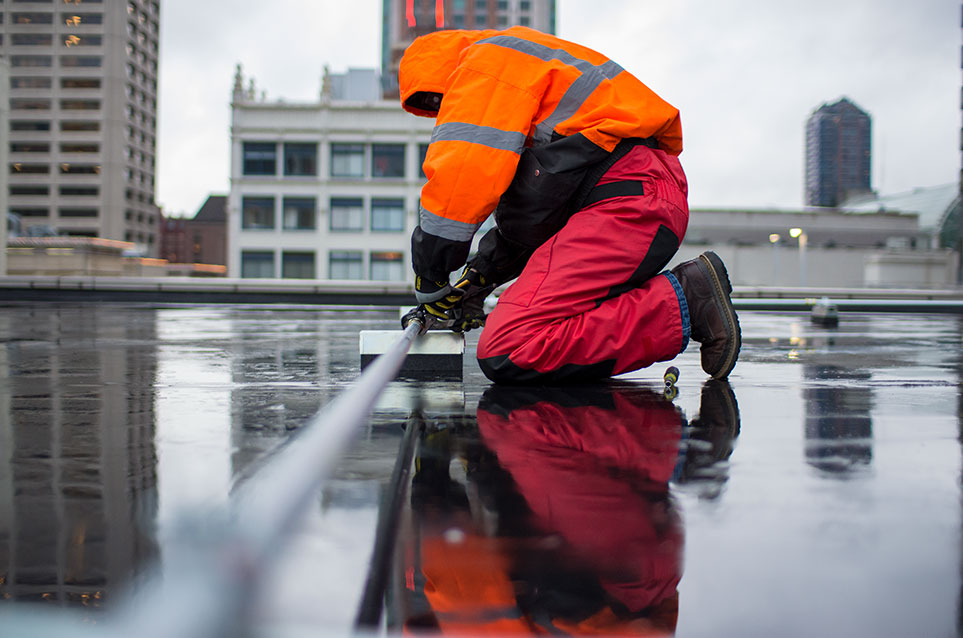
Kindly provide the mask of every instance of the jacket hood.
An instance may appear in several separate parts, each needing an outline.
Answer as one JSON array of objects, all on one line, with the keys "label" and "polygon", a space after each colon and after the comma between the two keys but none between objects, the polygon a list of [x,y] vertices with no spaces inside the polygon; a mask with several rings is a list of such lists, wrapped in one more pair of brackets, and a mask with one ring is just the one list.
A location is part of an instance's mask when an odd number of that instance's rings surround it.
[{"label": "jacket hood", "polygon": [[446,30],[431,33],[417,38],[406,50],[399,65],[399,86],[402,105],[405,110],[417,116],[436,117],[438,110],[437,100],[433,100],[426,94],[444,95],[450,76],[454,71],[462,54],[467,47],[476,42],[496,32],[489,30]]}]

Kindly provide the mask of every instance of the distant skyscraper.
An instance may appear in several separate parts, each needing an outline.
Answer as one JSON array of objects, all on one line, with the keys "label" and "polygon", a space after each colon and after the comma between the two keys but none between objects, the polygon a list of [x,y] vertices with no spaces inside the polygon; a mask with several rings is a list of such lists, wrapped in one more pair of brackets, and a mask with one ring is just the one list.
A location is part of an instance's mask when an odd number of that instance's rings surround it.
[{"label": "distant skyscraper", "polygon": [[0,52],[10,64],[9,80],[0,91],[9,106],[8,160],[0,168],[9,175],[8,209],[20,217],[24,226],[51,226],[63,234],[99,237],[137,242],[156,255],[160,213],[154,201],[159,20],[159,0],[65,0],[61,2],[8,2],[0,16]]},{"label": "distant skyscraper", "polygon": [[806,129],[806,204],[812,206],[838,206],[849,196],[858,193],[871,191],[871,117],[846,98],[842,98],[835,103],[823,105],[808,118]]},{"label": "distant skyscraper", "polygon": [[397,75],[399,62],[406,48],[416,37],[441,29],[503,29],[515,25],[528,26],[547,33],[555,33],[556,0],[383,0],[382,29],[382,80],[385,98],[393,99],[398,97]]}]

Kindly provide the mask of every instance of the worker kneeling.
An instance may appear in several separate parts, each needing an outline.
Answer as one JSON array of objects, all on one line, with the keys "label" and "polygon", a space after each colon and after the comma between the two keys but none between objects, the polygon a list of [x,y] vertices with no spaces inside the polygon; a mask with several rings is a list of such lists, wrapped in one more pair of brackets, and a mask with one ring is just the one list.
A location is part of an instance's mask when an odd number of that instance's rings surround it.
[{"label": "worker kneeling", "polygon": [[[679,112],[620,66],[593,50],[523,26],[500,31],[439,31],[416,39],[401,60],[399,78],[403,108],[416,115],[437,118],[423,167],[427,180],[421,195],[420,221],[411,238],[418,308],[403,319],[405,325],[416,314],[433,316],[462,331],[485,325],[476,352],[485,376],[498,383],[548,383],[603,378],[675,358],[692,338],[701,343],[702,368],[714,378],[725,378],[735,365],[741,342],[740,328],[730,300],[731,288],[726,267],[712,251],[668,271],[663,270],[677,251],[688,224],[687,184],[678,156],[683,148]],[[485,320],[482,299],[495,287],[518,277]],[[466,265],[473,235],[492,213],[497,224],[480,239],[477,255]],[[460,279],[450,285],[450,273],[464,267]]]}]

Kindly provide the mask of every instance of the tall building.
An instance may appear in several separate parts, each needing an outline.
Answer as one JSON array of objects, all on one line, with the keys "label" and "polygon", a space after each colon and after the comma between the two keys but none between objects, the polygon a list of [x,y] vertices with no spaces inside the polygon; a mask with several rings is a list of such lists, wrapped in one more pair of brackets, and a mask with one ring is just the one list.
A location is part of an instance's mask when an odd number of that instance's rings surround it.
[{"label": "tall building", "polygon": [[821,105],[809,118],[806,125],[806,186],[805,201],[807,205],[832,207],[840,205],[850,196],[871,191],[871,117],[845,97],[834,103]]},{"label": "tall building", "polygon": [[503,29],[515,25],[528,26],[554,35],[556,27],[556,0],[383,0],[382,25],[382,80],[385,99],[393,99],[398,97],[397,75],[399,62],[406,48],[416,37],[441,29]]},{"label": "tall building", "polygon": [[[4,276],[7,271],[6,259],[7,229],[8,224],[7,217],[7,178],[8,128],[8,103],[0,98],[0,170],[0,208],[0,276]],[[4,56],[0,54],[0,87],[7,87],[9,80],[9,70],[7,61]]]},{"label": "tall building", "polygon": [[9,211],[20,218],[24,226],[49,226],[61,234],[99,237],[139,243],[149,254],[157,255],[159,210],[154,201],[159,21],[159,0],[35,0],[0,4],[0,51],[10,62],[10,79],[3,92],[9,99],[9,156],[3,167],[9,178]]}]

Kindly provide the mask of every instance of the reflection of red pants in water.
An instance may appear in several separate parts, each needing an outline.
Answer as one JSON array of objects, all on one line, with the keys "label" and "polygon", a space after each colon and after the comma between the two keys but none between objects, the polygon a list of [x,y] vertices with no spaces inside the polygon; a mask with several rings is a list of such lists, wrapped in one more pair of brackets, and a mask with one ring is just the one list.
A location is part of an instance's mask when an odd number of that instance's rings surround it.
[{"label": "reflection of red pants in water", "polygon": [[676,512],[667,499],[668,484],[675,467],[681,431],[681,415],[671,403],[650,394],[613,392],[611,406],[564,407],[554,402],[540,402],[512,410],[507,416],[478,408],[478,424],[484,441],[511,476],[534,515],[535,524],[542,530],[559,534],[573,550],[599,570],[601,586],[631,612],[638,612],[674,600],[681,575],[682,530]]},{"label": "reflection of red pants in water", "polygon": [[[597,200],[575,213],[558,233],[535,251],[518,280],[501,296],[478,342],[478,357],[481,368],[491,380],[509,382],[545,381],[604,377],[633,370],[676,357],[688,342],[688,312],[681,289],[672,274],[658,275],[677,250],[688,224],[687,184],[678,158],[644,146],[636,146],[610,168],[593,191]],[[618,186],[642,184],[642,194],[608,195],[633,192],[631,188],[620,190]]]}]

